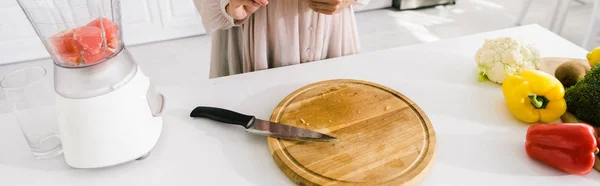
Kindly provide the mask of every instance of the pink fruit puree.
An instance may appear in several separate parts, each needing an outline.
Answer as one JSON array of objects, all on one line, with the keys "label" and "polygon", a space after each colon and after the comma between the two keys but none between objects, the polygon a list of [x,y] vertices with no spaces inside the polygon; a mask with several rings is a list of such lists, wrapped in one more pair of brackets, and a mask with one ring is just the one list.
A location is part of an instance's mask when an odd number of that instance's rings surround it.
[{"label": "pink fruit puree", "polygon": [[[66,30],[55,35],[50,39],[55,51],[62,62],[69,65],[88,64],[92,64],[103,60],[113,55],[119,44],[118,28],[111,20],[104,18],[102,18],[102,24],[100,19],[95,19],[86,25],[71,29]],[[104,33],[102,32],[102,28],[104,28]]]}]

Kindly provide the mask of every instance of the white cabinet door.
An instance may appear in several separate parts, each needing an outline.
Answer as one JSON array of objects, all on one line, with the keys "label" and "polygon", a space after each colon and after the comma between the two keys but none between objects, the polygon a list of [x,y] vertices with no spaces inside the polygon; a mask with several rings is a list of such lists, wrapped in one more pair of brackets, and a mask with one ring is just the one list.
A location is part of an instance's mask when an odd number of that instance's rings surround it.
[{"label": "white cabinet door", "polygon": [[192,0],[122,0],[121,3],[123,20],[124,38],[127,45],[134,45],[165,40],[198,35],[206,33],[201,23],[200,17],[196,10]]},{"label": "white cabinet door", "polygon": [[0,65],[16,61],[44,58],[48,56],[48,55],[41,41],[37,36],[31,25],[15,0],[0,0]]},{"label": "white cabinet door", "polygon": [[162,28],[162,24],[161,22],[157,4],[159,0],[121,0],[121,14],[122,20],[123,38],[126,45],[143,44],[141,43],[151,42],[163,33]]},{"label": "white cabinet door", "polygon": [[164,30],[164,37],[177,37],[197,35],[201,34],[205,34],[206,32],[201,22],[201,18],[194,5],[192,0],[159,0],[159,4],[161,16],[162,21]]}]

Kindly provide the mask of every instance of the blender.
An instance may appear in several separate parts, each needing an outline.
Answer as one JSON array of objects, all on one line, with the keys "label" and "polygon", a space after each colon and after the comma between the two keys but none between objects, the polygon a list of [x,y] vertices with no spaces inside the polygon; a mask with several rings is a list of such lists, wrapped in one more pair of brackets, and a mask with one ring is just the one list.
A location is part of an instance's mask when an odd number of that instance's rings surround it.
[{"label": "blender", "polygon": [[95,168],[111,166],[146,157],[159,139],[162,129],[162,119],[161,114],[164,108],[164,96],[156,91],[151,81],[141,70],[124,44],[119,0],[17,0],[54,62],[54,87],[58,125],[65,161],[70,166],[76,168]]}]

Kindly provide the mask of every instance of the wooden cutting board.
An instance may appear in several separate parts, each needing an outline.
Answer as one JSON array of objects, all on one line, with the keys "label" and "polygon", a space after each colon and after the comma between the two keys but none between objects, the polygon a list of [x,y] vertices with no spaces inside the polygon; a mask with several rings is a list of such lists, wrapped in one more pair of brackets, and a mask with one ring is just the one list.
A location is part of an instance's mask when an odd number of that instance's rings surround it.
[{"label": "wooden cutting board", "polygon": [[337,142],[305,142],[291,141],[274,138],[268,138],[268,145],[273,158],[280,169],[295,183],[299,185],[418,185],[427,174],[433,163],[437,146],[435,133],[430,121],[423,111],[407,97],[392,89],[369,82],[354,80],[329,80],[308,85],[297,90],[285,98],[276,108],[273,112],[270,120],[313,130],[331,135],[341,140]]},{"label": "wooden cutting board", "polygon": [[[562,58],[559,57],[548,57],[544,58],[540,58],[540,70],[550,74],[553,75],[557,67],[566,62],[571,61],[576,61],[586,65],[589,65],[587,59]],[[566,123],[575,123],[580,122],[580,120],[576,118],[571,114],[567,113],[560,118]],[[594,167],[594,169],[600,171],[600,159],[597,155]],[[569,115],[568,120],[567,120],[566,116]]]},{"label": "wooden cutting board", "polygon": [[569,61],[576,61],[588,66],[589,66],[588,61],[585,59],[564,58],[554,57],[546,57],[544,58],[540,58],[540,68],[539,70],[543,71],[549,74],[554,76],[556,68],[562,64]]}]

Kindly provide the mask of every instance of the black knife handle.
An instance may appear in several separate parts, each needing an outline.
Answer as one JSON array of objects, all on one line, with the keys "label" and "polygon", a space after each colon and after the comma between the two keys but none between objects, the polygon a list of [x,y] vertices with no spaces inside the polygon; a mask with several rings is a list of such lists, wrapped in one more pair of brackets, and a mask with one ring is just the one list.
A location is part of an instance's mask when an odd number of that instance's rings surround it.
[{"label": "black knife handle", "polygon": [[236,112],[220,108],[210,107],[198,106],[191,112],[190,117],[202,117],[229,124],[239,125],[244,127],[247,129],[251,127],[251,125],[255,119],[255,117],[246,115]]}]

